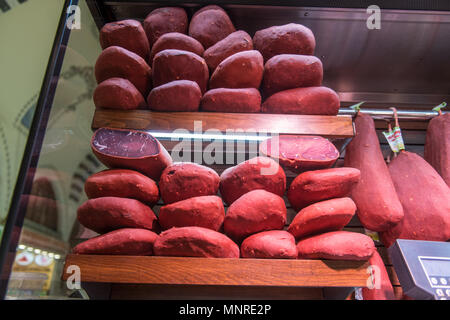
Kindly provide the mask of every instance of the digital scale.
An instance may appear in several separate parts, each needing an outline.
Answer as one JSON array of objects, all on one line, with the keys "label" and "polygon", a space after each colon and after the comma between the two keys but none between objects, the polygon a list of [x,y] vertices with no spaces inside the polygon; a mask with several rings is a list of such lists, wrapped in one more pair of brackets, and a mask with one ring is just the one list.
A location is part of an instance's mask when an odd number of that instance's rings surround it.
[{"label": "digital scale", "polygon": [[414,299],[427,300],[433,299],[438,300],[450,300],[450,242],[423,241],[398,239],[388,250],[392,262],[404,293]]}]

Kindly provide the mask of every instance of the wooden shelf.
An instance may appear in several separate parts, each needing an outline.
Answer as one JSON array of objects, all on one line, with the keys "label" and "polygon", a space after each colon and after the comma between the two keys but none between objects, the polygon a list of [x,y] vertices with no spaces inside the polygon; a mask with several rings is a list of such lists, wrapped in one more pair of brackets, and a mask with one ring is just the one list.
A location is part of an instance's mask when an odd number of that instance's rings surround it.
[{"label": "wooden shelf", "polygon": [[368,276],[366,270],[369,264],[364,261],[345,261],[258,259],[233,259],[139,256],[78,255],[71,254],[66,257],[63,275],[63,280],[67,280],[70,274],[65,272],[70,265],[77,265],[81,269],[81,282],[136,284],[161,285],[240,286],[312,287],[365,287]]},{"label": "wooden shelf", "polygon": [[177,129],[182,129],[194,132],[194,126],[196,121],[201,121],[201,129],[203,132],[210,129],[215,129],[225,133],[228,130],[245,130],[245,132],[261,132],[285,134],[314,135],[318,135],[329,138],[350,138],[354,136],[354,129],[351,116],[328,116],[306,115],[263,114],[255,113],[250,114],[236,113],[189,112],[153,112],[149,110],[136,110],[126,111],[118,110],[96,109],[92,124],[92,129],[103,127],[123,128],[141,130],[149,130],[161,132],[171,132]]}]

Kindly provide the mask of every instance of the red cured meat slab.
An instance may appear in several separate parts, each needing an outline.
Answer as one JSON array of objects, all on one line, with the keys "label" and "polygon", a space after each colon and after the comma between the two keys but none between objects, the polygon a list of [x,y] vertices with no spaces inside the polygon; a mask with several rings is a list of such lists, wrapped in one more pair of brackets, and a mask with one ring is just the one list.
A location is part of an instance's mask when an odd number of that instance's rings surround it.
[{"label": "red cured meat slab", "polygon": [[279,230],[283,228],[286,222],[287,210],[283,199],[277,195],[260,189],[248,192],[238,199],[228,208],[224,223],[224,232],[234,240],[240,242],[252,234],[269,230]]},{"label": "red cured meat slab", "polygon": [[144,131],[131,130],[125,129],[100,128],[95,131],[91,141],[91,148],[98,159],[105,165],[110,168],[119,168],[132,169],[140,172],[146,175],[152,179],[158,181],[163,170],[173,162],[166,149],[151,135]]},{"label": "red cured meat slab", "polygon": [[341,167],[339,168],[334,168],[310,171],[302,173],[295,178],[292,182],[287,193],[287,196],[291,205],[298,210],[316,202],[334,198],[338,198],[347,196],[358,182],[360,178],[360,172],[358,169],[346,167]]},{"label": "red cured meat slab", "polygon": [[110,196],[136,199],[149,205],[153,205],[159,201],[159,190],[155,181],[137,171],[125,169],[112,169],[110,170],[105,170],[92,175],[86,180],[84,188],[85,192],[89,199]]},{"label": "red cured meat slab", "polygon": [[340,230],[350,222],[356,211],[356,206],[350,198],[337,198],[334,199],[318,202],[303,209],[297,214],[289,226],[288,231],[297,239],[320,233]]},{"label": "red cured meat slab", "polygon": [[180,201],[161,207],[158,218],[161,226],[164,230],[174,227],[180,227],[195,226],[202,227],[217,231],[222,227],[225,214],[223,203],[221,198],[217,196],[199,196]]},{"label": "red cured meat slab", "polygon": [[373,255],[376,250],[373,240],[369,237],[361,233],[342,231],[334,231],[309,237],[299,241],[297,244],[298,254],[298,259],[316,259],[339,260],[368,260]]},{"label": "red cured meat slab", "polygon": [[77,218],[80,223],[87,228],[99,233],[105,233],[114,230],[127,227],[132,228],[142,228],[154,231],[158,231],[159,227],[156,216],[150,208],[139,201],[134,199],[121,198],[117,197],[103,197],[88,200],[81,205],[77,211]]},{"label": "red cured meat slab", "polygon": [[298,255],[294,237],[288,232],[281,230],[272,230],[268,231],[264,231],[250,236],[243,241],[241,245],[241,258],[258,258],[281,259],[296,259]]},{"label": "red cured meat slab", "polygon": [[447,113],[434,118],[428,123],[424,154],[424,158],[430,163],[441,176],[449,187],[450,185],[450,113]]},{"label": "red cured meat slab", "polygon": [[215,258],[239,258],[240,253],[238,245],[235,243],[225,235],[221,233],[205,228],[199,227],[183,227],[181,228],[172,228],[161,233],[154,245],[154,251],[155,255],[162,256],[198,257]]},{"label": "red cured meat slab", "polygon": [[333,144],[328,140],[320,136],[280,135],[266,140],[261,143],[259,149],[262,154],[279,160],[280,164],[294,171],[299,172],[310,170],[329,168],[334,164],[339,157],[339,152]]},{"label": "red cured meat slab", "polygon": [[90,254],[123,255],[153,255],[153,246],[158,236],[157,234],[149,230],[134,228],[122,228],[87,240],[79,244],[73,248],[73,253],[78,254]]}]

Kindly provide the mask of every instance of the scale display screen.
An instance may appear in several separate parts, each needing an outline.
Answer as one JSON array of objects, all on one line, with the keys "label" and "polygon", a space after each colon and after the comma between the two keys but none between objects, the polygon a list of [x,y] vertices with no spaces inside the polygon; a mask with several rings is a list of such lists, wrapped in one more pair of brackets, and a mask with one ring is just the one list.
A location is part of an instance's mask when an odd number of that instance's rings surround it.
[{"label": "scale display screen", "polygon": [[438,287],[450,288],[450,258],[436,257],[424,257],[418,256],[419,260],[426,274],[431,286],[433,287],[440,288]]}]

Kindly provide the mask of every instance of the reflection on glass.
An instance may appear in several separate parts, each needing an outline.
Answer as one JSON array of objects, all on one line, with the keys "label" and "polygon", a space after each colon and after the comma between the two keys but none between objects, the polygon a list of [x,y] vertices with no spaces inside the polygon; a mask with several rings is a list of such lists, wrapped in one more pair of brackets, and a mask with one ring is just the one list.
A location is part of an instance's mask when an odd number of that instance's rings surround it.
[{"label": "reflection on glass", "polygon": [[[86,297],[81,293],[68,289],[66,283],[60,280],[65,255],[76,242],[82,232],[76,219],[76,210],[81,203],[86,200],[84,193],[84,182],[89,175],[102,169],[100,164],[91,153],[89,143],[92,134],[90,126],[94,110],[92,99],[92,93],[95,87],[94,66],[97,57],[101,50],[98,40],[98,30],[85,1],[78,2],[81,12],[81,29],[72,29],[63,62],[37,167],[28,172],[34,174],[32,189],[29,195],[24,196],[22,209],[26,212],[25,219],[8,286],[7,299],[24,298],[75,298]],[[48,10],[59,17],[60,10]]]},{"label": "reflection on glass", "polygon": [[11,199],[36,106],[49,55],[51,50],[63,2],[52,0],[31,0],[27,1],[0,1],[0,37],[2,41],[0,53],[0,171],[0,235],[2,234]]}]

